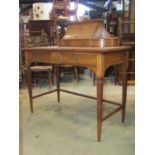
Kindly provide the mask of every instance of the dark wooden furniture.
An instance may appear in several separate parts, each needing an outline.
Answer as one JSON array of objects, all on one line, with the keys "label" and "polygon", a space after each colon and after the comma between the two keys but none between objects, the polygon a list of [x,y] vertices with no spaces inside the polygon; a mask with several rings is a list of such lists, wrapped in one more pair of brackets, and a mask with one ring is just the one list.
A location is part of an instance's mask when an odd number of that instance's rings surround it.
[{"label": "dark wooden furniture", "polygon": [[[131,42],[122,42],[122,45],[125,46],[131,46],[132,48],[131,52],[129,54],[128,64],[127,77],[127,81],[128,85],[135,85],[135,42],[133,41],[129,41]],[[121,80],[121,82],[118,83],[122,83],[122,78],[120,75],[121,78],[118,80]]]},{"label": "dark wooden furniture", "polygon": [[[77,13],[79,0],[72,0],[72,1],[74,4],[74,8],[71,8],[70,5],[71,0],[53,0],[53,6],[51,14],[52,17],[58,17],[57,19],[59,19],[57,20],[62,19],[61,16],[62,17],[64,17],[64,18],[68,16],[69,18],[69,16],[73,16],[75,21],[76,19],[77,21]],[[60,19],[59,17],[59,15],[60,17],[61,15]]]},{"label": "dark wooden furniture", "polygon": [[121,15],[119,13],[115,11],[116,12],[112,12],[112,13],[107,15],[107,19],[106,23],[107,25],[106,24],[107,28],[107,31],[114,35],[117,35],[118,27],[118,17]]},{"label": "dark wooden furniture", "polygon": [[[55,24],[55,27],[60,27],[60,31],[59,34],[57,34],[60,39],[64,36],[65,32],[65,29],[68,23],[72,21],[77,21],[78,20],[77,16],[78,4],[79,0],[75,0],[71,2],[74,2],[74,9],[71,9],[70,4],[70,0],[53,0],[53,6],[50,16],[51,19],[54,20]],[[72,16],[72,20],[71,19]]]},{"label": "dark wooden furniture", "polygon": [[[135,22],[133,21],[126,20],[122,20],[122,18],[119,18],[119,34],[121,42],[121,45],[126,46],[132,46],[132,49],[130,53],[129,52],[129,57],[128,62],[129,60],[128,66],[127,77],[129,86],[130,85],[134,85],[135,83]],[[116,80],[118,84],[121,84],[122,82],[122,67],[123,66],[119,65],[115,67],[117,67],[117,77],[116,75],[117,79]]]},{"label": "dark wooden furniture", "polygon": [[[57,30],[57,38],[59,38],[59,39],[63,37],[65,33],[66,22],[70,21],[69,20],[70,14],[69,10],[70,6],[70,0],[53,0],[53,5],[50,17],[53,21],[54,19],[55,26]],[[58,26],[60,27],[59,32],[58,31]]]},{"label": "dark wooden furniture", "polygon": [[[52,18],[55,22],[55,26],[57,31],[56,33],[58,40],[63,38],[64,35],[66,30],[67,25],[71,22],[70,17],[73,16],[74,16],[75,19],[77,19],[77,16],[78,0],[74,0],[76,1],[75,5],[75,9],[74,10],[70,10],[70,0],[54,0],[53,3],[53,7],[51,13],[51,20]],[[74,66],[74,67],[70,65],[62,65],[61,68],[61,70],[68,69],[69,71],[69,69],[73,70],[73,72],[77,81],[78,83],[80,78],[79,74],[78,69],[79,71],[78,67]],[[59,30],[58,28],[59,26]],[[57,43],[58,45],[58,42]]]},{"label": "dark wooden furniture", "polygon": [[[132,47],[128,46],[119,46],[119,38],[113,36],[108,33],[105,29],[103,25],[102,21],[98,20],[89,21],[77,22],[70,25],[68,27],[66,34],[62,40],[57,47],[43,47],[29,48],[25,49],[26,62],[28,70],[28,86],[30,102],[30,108],[33,113],[33,99],[34,99],[43,95],[48,94],[53,92],[57,92],[58,103],[60,100],[60,91],[64,92],[85,97],[96,100],[97,104],[97,141],[101,141],[101,131],[102,121],[105,120],[117,112],[122,110],[122,123],[125,119],[126,95],[126,91],[127,87],[126,82],[126,74],[128,59],[128,53]],[[81,66],[86,67],[92,70],[96,75],[96,84],[97,82],[96,89],[96,97],[82,94],[73,92],[66,90],[60,88],[60,65],[64,65]],[[50,63],[56,65],[57,81],[57,89],[33,96],[32,91],[32,83],[30,67],[32,62],[43,62]],[[124,82],[122,88],[122,103],[118,103],[114,101],[111,101],[103,99],[103,92],[104,74],[107,68],[112,65],[121,63],[125,64],[124,65]],[[103,101],[117,106],[117,108],[109,114],[103,117],[104,107]]]},{"label": "dark wooden furniture", "polygon": [[[56,36],[56,31],[54,23],[55,21],[51,19],[52,20],[30,20],[28,24],[28,29],[31,31],[39,31],[44,30],[44,31],[47,35],[47,37],[49,45],[54,45],[55,40]],[[31,37],[32,36],[36,35],[36,33],[31,33]]]},{"label": "dark wooden furniture", "polygon": [[53,1],[52,16],[55,17],[60,16],[58,15],[65,16],[69,16],[70,2],[70,0],[53,0]]},{"label": "dark wooden furniture", "polygon": [[[41,31],[37,30],[39,31],[34,30],[36,31],[31,31],[27,29],[28,30],[24,30],[20,33],[22,33],[20,36],[20,43],[22,48],[35,47],[48,46],[47,36],[43,29]],[[53,82],[53,69],[52,65],[42,64],[34,64],[34,65],[30,67],[31,72],[35,72],[35,73],[39,72],[39,73],[43,72],[47,72],[48,74],[48,85],[50,90]],[[23,75],[25,78],[26,74],[25,59],[25,57],[23,54],[21,57],[20,66],[22,70]],[[31,35],[32,34],[34,35]]]}]

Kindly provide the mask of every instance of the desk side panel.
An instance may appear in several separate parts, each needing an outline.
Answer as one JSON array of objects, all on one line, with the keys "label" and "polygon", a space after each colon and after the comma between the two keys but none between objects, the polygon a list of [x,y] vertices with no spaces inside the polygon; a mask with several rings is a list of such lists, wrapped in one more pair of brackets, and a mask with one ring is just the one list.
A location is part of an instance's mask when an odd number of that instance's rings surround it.
[{"label": "desk side panel", "polygon": [[117,64],[126,63],[128,60],[128,51],[116,51],[118,52],[115,51],[110,53],[106,53],[103,55],[103,59],[104,65],[106,69],[111,66]]},{"label": "desk side panel", "polygon": [[27,67],[29,65],[33,62],[40,62],[47,63],[51,63],[51,52],[49,51],[44,52],[46,51],[26,51],[25,53],[26,63]]}]

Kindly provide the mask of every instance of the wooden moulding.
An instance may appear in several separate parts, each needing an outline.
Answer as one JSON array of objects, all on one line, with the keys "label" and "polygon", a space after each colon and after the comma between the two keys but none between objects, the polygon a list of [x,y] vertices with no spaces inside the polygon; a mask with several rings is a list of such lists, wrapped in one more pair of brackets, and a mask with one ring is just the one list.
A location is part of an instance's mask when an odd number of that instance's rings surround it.
[{"label": "wooden moulding", "polygon": [[124,107],[120,106],[105,116],[104,117],[103,119],[102,117],[102,121],[103,121],[107,119],[119,111]]},{"label": "wooden moulding", "polygon": [[[74,92],[67,90],[62,89],[58,90],[60,91],[74,95],[75,95],[87,98],[96,100],[98,98],[91,96],[87,95],[75,92]],[[32,97],[34,99],[40,97],[44,95],[48,95],[49,94],[57,91],[57,89],[56,89],[43,93],[39,94]],[[122,106],[120,105],[122,104],[117,102],[104,99],[102,99],[102,102],[104,102],[118,106]]]},{"label": "wooden moulding", "polygon": [[119,46],[120,44],[120,39],[116,37],[116,38],[99,39],[63,39],[58,42],[58,44],[61,48],[63,46],[72,47],[108,47]]},{"label": "wooden moulding", "polygon": [[[98,98],[91,96],[79,93],[66,90],[62,89],[60,89],[60,91],[71,94],[83,97],[96,100]],[[118,106],[122,106],[120,105],[122,104],[114,101],[110,101],[105,99],[102,99],[102,102],[104,102]]]},{"label": "wooden moulding", "polygon": [[46,95],[54,92],[58,90],[57,89],[53,89],[55,90],[48,91],[44,93],[39,94],[31,97],[34,99],[40,97],[44,95]]}]

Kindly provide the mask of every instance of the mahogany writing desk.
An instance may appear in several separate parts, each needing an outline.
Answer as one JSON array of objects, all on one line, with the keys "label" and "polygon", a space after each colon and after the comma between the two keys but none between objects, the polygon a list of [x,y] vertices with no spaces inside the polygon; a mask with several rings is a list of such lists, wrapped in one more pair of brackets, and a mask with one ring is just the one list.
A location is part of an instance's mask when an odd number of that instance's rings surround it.
[{"label": "mahogany writing desk", "polygon": [[[51,93],[56,91],[57,92],[58,102],[60,101],[60,91],[69,93],[89,98],[94,99],[96,100],[97,106],[97,141],[101,141],[101,129],[102,121],[106,119],[115,113],[121,110],[122,112],[122,122],[124,122],[125,116],[126,94],[127,85],[126,74],[128,59],[128,53],[131,49],[131,46],[106,47],[52,47],[48,46],[50,47],[40,47],[30,48],[24,49],[25,53],[26,62],[28,77],[28,86],[31,112],[33,112],[33,99],[34,99],[43,95]],[[96,97],[81,94],[61,89],[60,86],[59,78],[60,74],[59,69],[59,65],[70,65],[81,66],[86,67],[92,70],[96,75],[97,79],[97,83],[96,85],[97,89],[97,93]],[[49,91],[45,93],[34,96],[32,94],[32,81],[30,67],[32,62],[40,62],[53,64],[56,66],[57,80],[57,87],[55,90]],[[103,84],[104,74],[107,68],[112,65],[116,64],[120,64],[121,63],[125,64],[124,65],[124,78],[122,88],[122,103],[118,103],[113,101],[104,100],[103,97]],[[106,116],[102,117],[102,114],[104,110],[103,101],[114,105],[118,106],[115,110]]]},{"label": "mahogany writing desk", "polygon": [[[122,122],[124,122],[125,116],[126,93],[127,83],[126,73],[128,60],[128,52],[132,48],[129,46],[120,46],[120,41],[119,37],[114,36],[107,32],[102,21],[103,20],[86,20],[88,21],[83,21],[71,23],[67,26],[67,30],[63,38],[59,42],[59,46],[55,47],[40,47],[25,49],[26,64],[28,69],[28,84],[30,103],[31,112],[33,112],[33,99],[56,91],[57,93],[58,103],[60,100],[60,91],[93,99],[97,100],[97,140],[100,141],[101,139],[101,130],[102,120],[106,119],[118,111],[122,110]],[[60,89],[60,69],[59,69],[61,65],[81,66],[86,67],[92,70],[96,74],[97,80],[97,92],[96,97],[85,95],[78,93],[73,92],[66,90]],[[32,62],[40,62],[53,64],[56,66],[57,82],[57,87],[55,90],[49,91],[45,93],[33,96],[32,93],[32,83],[30,67]],[[113,101],[108,101],[103,99],[103,84],[104,74],[107,68],[115,64],[124,64],[123,70],[124,70],[122,90],[122,103],[117,103]],[[107,115],[103,119],[102,115],[103,109],[104,111],[103,101],[118,106],[114,111]]]}]

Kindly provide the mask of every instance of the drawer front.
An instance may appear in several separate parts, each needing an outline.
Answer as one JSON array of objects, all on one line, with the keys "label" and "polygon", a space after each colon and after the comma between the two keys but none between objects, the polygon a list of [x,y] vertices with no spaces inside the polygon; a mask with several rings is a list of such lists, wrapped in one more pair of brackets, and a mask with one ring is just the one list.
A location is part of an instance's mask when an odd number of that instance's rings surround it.
[{"label": "drawer front", "polygon": [[97,58],[96,54],[76,54],[72,53],[74,54],[58,53],[52,53],[51,59],[53,63],[60,64],[64,64],[68,65],[66,64],[77,65],[87,65],[92,66],[96,65],[97,60],[96,56]]},{"label": "drawer front", "polygon": [[36,53],[34,52],[28,53],[30,52],[26,52],[26,53],[25,57],[26,55],[25,60],[27,65],[31,63],[32,62],[39,62],[50,63],[51,61],[51,56],[50,58],[51,54],[50,52],[45,52],[47,53],[43,52],[40,52],[40,51]]}]

